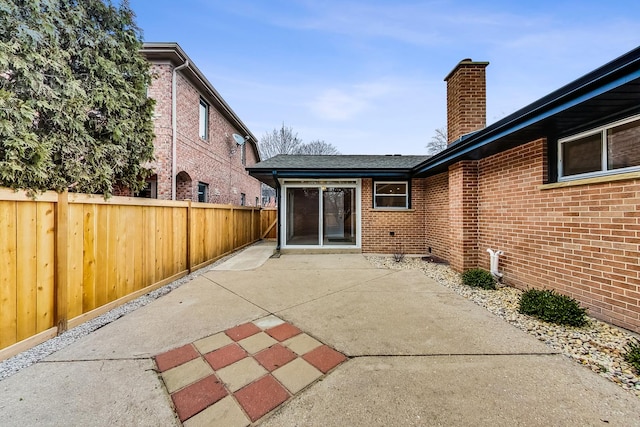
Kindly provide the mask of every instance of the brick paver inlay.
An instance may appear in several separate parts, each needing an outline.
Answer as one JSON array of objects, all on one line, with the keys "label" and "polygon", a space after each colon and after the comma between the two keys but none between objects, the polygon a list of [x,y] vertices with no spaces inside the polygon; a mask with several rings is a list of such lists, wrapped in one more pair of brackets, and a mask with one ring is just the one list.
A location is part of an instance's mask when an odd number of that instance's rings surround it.
[{"label": "brick paver inlay", "polygon": [[[229,416],[233,414],[233,424],[249,426],[325,375],[347,359],[343,354],[321,343],[294,326],[285,322],[273,327],[273,319],[269,322],[258,321],[246,323],[156,356],[156,363],[173,401],[176,413],[185,426],[205,424],[213,426],[230,424]],[[205,365],[211,368],[201,369]]]}]

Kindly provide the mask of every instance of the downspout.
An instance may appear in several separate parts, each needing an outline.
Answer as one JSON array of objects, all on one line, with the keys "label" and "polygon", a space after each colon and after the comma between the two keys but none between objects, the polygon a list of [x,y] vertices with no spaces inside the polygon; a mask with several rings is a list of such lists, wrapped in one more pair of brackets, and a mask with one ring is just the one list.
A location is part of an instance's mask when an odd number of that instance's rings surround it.
[{"label": "downspout", "polygon": [[272,173],[276,187],[275,189],[276,191],[277,215],[277,241],[276,252],[280,253],[281,245],[281,205],[282,207],[281,198],[281,186],[277,176],[277,171],[273,170]]},{"label": "downspout", "polygon": [[173,69],[172,78],[172,154],[171,177],[172,181],[171,200],[176,200],[176,182],[177,160],[177,88],[177,72],[185,67],[189,66],[189,61],[185,60],[183,64]]},{"label": "downspout", "polygon": [[498,268],[499,260],[500,255],[504,255],[504,252],[500,250],[493,251],[490,247],[487,251],[490,255],[490,271],[499,283],[502,278],[503,274],[499,272]]}]

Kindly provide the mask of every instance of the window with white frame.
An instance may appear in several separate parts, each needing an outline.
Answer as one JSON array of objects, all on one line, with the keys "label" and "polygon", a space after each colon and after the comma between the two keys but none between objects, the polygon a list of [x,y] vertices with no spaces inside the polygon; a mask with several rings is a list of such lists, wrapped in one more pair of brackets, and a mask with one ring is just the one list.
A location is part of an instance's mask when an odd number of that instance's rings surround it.
[{"label": "window with white frame", "polygon": [[603,126],[586,132],[559,140],[558,149],[558,180],[566,180],[618,173],[636,170],[640,170],[640,115]]},{"label": "window with white frame", "polygon": [[202,99],[200,99],[199,110],[199,134],[200,138],[204,139],[208,139],[208,134],[209,112],[209,105]]},{"label": "window with white frame", "polygon": [[409,209],[409,195],[408,182],[400,181],[380,181],[374,183],[374,208]]}]

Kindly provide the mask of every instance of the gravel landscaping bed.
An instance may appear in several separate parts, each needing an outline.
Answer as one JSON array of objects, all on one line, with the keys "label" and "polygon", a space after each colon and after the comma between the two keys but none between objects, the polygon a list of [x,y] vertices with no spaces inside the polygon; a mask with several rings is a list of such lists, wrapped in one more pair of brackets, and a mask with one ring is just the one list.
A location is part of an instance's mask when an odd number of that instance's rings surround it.
[{"label": "gravel landscaping bed", "polygon": [[400,269],[420,269],[427,276],[444,286],[467,298],[518,328],[534,336],[555,350],[617,384],[623,388],[633,392],[640,398],[640,377],[623,358],[624,348],[631,339],[638,336],[630,332],[589,317],[587,326],[579,328],[548,323],[518,312],[518,305],[522,291],[511,287],[502,287],[497,290],[485,290],[462,285],[460,275],[446,265],[423,261],[419,258],[405,258],[400,262],[396,262],[393,257],[369,256],[368,260],[377,268]]},{"label": "gravel landscaping bed", "polygon": [[186,283],[239,253],[237,251],[218,260],[210,265],[162,287],[146,294],[119,307],[115,308],[100,316],[88,321],[13,357],[0,362],[0,381],[6,378],[64,348],[79,339],[131,312],[146,305]]}]

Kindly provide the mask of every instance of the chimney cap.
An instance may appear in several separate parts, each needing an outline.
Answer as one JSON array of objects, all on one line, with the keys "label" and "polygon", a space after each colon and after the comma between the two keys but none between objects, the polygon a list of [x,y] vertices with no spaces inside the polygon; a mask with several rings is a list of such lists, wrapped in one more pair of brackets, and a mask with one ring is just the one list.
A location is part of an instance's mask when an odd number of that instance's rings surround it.
[{"label": "chimney cap", "polygon": [[458,63],[444,79],[444,81],[446,81],[460,68],[470,66],[480,66],[484,68],[485,67],[489,65],[489,61],[474,61],[470,58],[465,58]]}]

